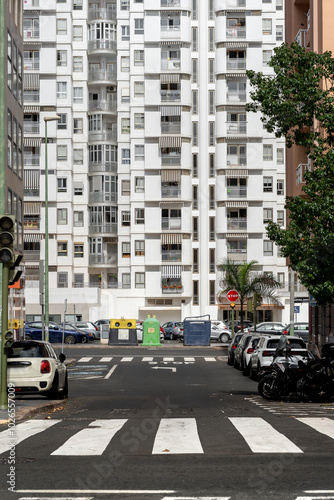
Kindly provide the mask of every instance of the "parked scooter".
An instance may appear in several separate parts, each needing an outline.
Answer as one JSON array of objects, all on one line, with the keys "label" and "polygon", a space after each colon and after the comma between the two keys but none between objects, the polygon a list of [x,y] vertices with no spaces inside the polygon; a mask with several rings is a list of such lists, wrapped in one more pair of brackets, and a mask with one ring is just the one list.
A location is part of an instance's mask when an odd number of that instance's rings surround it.
[{"label": "parked scooter", "polygon": [[322,357],[316,360],[310,353],[310,358],[308,362],[303,362],[295,355],[291,354],[288,339],[283,336],[280,340],[274,359],[270,367],[259,372],[258,392],[265,399],[291,398],[296,397],[302,399],[310,400],[314,402],[322,402],[329,401],[334,398],[334,344],[325,344],[322,349]]}]

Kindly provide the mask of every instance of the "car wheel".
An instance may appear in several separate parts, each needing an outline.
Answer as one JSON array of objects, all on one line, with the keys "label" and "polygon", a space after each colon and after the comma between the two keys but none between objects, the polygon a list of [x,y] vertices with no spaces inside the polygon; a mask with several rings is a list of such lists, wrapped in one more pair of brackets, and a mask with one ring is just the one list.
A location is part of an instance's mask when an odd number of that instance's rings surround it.
[{"label": "car wheel", "polygon": [[59,391],[58,382],[58,374],[56,373],[53,381],[51,389],[48,391],[47,395],[48,399],[52,399],[54,400],[61,399],[61,392]]},{"label": "car wheel", "polygon": [[234,360],[234,365],[233,365],[235,369],[239,369],[239,364],[236,360],[235,358]]},{"label": "car wheel", "polygon": [[82,343],[88,343],[88,337],[84,336],[83,335],[81,342]]},{"label": "car wheel", "polygon": [[227,363],[230,367],[231,365],[232,367],[233,363],[230,357],[228,357]]},{"label": "car wheel", "polygon": [[251,364],[250,363],[249,370],[249,377],[253,380],[257,380],[257,375],[255,371],[253,369]]},{"label": "car wheel", "polygon": [[227,343],[229,340],[229,335],[225,333],[222,333],[219,338],[219,341],[223,343]]},{"label": "car wheel", "polygon": [[68,398],[68,376],[66,372],[65,381],[64,388],[62,394],[64,398]]},{"label": "car wheel", "polygon": [[66,335],[64,341],[67,344],[75,344],[76,342],[76,338],[72,335]]},{"label": "car wheel", "polygon": [[242,371],[242,374],[245,376],[249,375],[250,366],[250,362],[248,366],[243,365],[245,366],[244,367]]},{"label": "car wheel", "polygon": [[25,334],[25,340],[32,340],[32,336],[28,334]]}]

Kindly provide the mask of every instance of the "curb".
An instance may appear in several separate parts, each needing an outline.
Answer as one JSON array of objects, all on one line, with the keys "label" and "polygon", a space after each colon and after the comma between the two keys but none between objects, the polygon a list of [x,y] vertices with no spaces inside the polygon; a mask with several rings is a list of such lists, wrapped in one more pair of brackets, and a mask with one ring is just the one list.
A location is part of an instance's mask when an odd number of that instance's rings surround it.
[{"label": "curb", "polygon": [[[62,406],[66,404],[66,400],[58,400],[53,402],[47,402],[44,404],[26,407],[24,408],[16,409],[15,418],[15,422],[20,420],[30,418],[37,414],[56,409],[58,407]],[[7,424],[9,419],[0,419],[0,424]],[[44,417],[47,418],[49,417]]]}]

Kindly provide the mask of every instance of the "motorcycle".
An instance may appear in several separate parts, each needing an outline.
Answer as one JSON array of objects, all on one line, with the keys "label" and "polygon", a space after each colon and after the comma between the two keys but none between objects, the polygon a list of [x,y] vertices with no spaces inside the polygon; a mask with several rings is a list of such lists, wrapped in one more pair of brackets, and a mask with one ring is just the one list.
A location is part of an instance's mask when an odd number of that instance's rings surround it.
[{"label": "motorcycle", "polygon": [[314,402],[321,402],[330,401],[334,396],[334,344],[324,344],[322,351],[322,358],[316,359],[310,354],[309,360],[306,363],[302,361],[295,355],[291,354],[287,339],[283,337],[280,341],[273,362],[270,367],[259,372],[258,392],[263,398],[268,399],[293,398],[305,399]]}]

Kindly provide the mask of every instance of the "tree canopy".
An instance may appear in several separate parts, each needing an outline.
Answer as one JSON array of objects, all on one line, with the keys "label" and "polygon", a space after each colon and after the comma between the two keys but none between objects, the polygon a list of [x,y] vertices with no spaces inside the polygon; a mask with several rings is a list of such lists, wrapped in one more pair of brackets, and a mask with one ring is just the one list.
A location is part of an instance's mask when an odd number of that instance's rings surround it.
[{"label": "tree canopy", "polygon": [[323,305],[334,301],[334,153],[333,149],[334,141],[334,60],[330,51],[320,54],[305,49],[294,43],[290,45],[284,44],[277,49],[269,64],[274,70],[274,76],[268,76],[252,71],[247,72],[253,90],[251,94],[253,101],[247,105],[247,111],[262,112],[265,129],[279,137],[285,136],[287,147],[294,145],[303,147],[312,164],[312,170],[305,172],[305,184],[303,188],[304,196],[288,197],[285,206],[288,212],[289,222],[286,230],[273,222],[268,223],[267,230],[268,237],[279,246],[284,257],[289,257],[291,266],[297,273],[301,282],[317,300],[318,304]]}]

